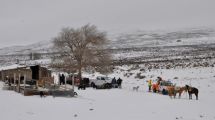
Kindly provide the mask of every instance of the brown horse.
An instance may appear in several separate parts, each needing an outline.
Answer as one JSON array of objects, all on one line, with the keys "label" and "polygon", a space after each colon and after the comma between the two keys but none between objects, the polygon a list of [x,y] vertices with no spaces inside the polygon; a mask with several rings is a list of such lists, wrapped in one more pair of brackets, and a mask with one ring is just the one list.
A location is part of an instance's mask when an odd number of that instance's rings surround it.
[{"label": "brown horse", "polygon": [[197,88],[189,86],[190,85],[185,85],[186,91],[187,91],[189,95],[189,99],[192,99],[192,94],[195,94],[196,98],[197,101],[198,99],[198,92],[199,92]]},{"label": "brown horse", "polygon": [[176,97],[177,92],[179,94],[179,98],[181,98],[181,95],[183,92],[184,91],[187,89],[184,87],[175,86],[174,89],[175,90],[174,93],[174,97]]},{"label": "brown horse", "polygon": [[169,86],[167,87],[168,95],[172,98],[173,95],[175,99],[175,91],[174,86]]},{"label": "brown horse", "polygon": [[179,95],[179,98],[181,98],[181,95],[183,92],[184,91],[187,89],[184,87],[174,86],[170,86],[166,89],[168,89],[168,93],[171,98],[173,95],[175,99],[178,92]]}]

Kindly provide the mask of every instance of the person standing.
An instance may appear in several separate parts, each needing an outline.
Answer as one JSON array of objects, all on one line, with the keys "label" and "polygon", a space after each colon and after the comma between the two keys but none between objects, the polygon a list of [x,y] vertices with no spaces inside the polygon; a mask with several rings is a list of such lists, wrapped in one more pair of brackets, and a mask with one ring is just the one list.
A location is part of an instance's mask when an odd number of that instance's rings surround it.
[{"label": "person standing", "polygon": [[152,79],[148,80],[148,91],[151,92],[152,80],[150,80]]},{"label": "person standing", "polygon": [[157,84],[160,85],[160,83],[162,80],[162,78],[161,77],[157,77]]},{"label": "person standing", "polygon": [[65,75],[63,73],[62,75],[61,78],[62,76],[62,81],[63,85],[67,84],[65,82]]},{"label": "person standing", "polygon": [[115,77],[113,78],[111,83],[113,88],[114,88],[118,87],[115,85],[117,85],[117,81],[116,81]]},{"label": "person standing", "polygon": [[118,87],[121,88],[122,79],[120,77],[117,81]]}]

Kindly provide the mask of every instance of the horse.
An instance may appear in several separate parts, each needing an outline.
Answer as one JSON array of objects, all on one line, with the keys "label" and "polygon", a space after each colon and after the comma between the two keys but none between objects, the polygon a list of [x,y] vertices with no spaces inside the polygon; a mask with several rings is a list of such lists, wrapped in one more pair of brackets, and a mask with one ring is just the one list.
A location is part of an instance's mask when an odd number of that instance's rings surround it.
[{"label": "horse", "polygon": [[181,98],[181,95],[183,92],[184,91],[187,89],[185,87],[173,86],[169,86],[168,88],[167,86],[168,94],[172,99],[172,97],[173,95],[175,99],[177,94],[178,92],[179,94],[179,98]]},{"label": "horse", "polygon": [[174,86],[168,86],[166,90],[164,89],[163,88],[162,93],[166,91],[167,89],[167,92],[171,99],[173,95],[175,99],[175,91]]},{"label": "horse", "polygon": [[196,98],[197,101],[198,99],[198,92],[199,92],[197,88],[189,86],[190,85],[185,85],[186,91],[186,93],[187,91],[189,95],[189,99],[192,99],[192,94],[195,94]]},{"label": "horse", "polygon": [[184,91],[187,89],[184,87],[175,86],[174,89],[174,98],[175,98],[177,93],[179,93],[179,98],[181,98],[181,95],[183,92]]}]

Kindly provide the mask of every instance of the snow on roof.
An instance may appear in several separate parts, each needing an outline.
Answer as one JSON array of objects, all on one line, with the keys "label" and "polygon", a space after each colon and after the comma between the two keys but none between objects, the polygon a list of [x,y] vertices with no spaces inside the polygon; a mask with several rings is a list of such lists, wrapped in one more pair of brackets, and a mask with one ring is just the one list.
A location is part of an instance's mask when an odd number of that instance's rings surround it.
[{"label": "snow on roof", "polygon": [[11,65],[2,67],[0,67],[0,70],[6,70],[14,69],[18,68],[25,67],[27,66],[16,64]]}]

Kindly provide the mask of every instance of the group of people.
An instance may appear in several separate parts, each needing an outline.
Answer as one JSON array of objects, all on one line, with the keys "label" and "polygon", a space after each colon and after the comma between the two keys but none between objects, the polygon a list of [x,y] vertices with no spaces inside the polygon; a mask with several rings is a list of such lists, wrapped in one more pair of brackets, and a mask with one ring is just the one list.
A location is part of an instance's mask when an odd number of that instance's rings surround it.
[{"label": "group of people", "polygon": [[[148,83],[148,91],[151,92],[152,84],[152,80],[151,79],[147,81]],[[160,85],[160,83],[162,80],[162,78],[161,77],[157,77],[157,85]]]},{"label": "group of people", "polygon": [[116,80],[115,76],[112,80],[111,85],[112,83],[112,87],[117,88],[121,88],[122,80],[120,77]]}]

